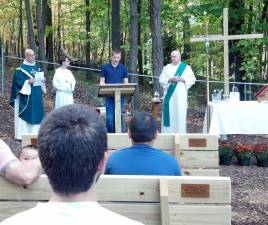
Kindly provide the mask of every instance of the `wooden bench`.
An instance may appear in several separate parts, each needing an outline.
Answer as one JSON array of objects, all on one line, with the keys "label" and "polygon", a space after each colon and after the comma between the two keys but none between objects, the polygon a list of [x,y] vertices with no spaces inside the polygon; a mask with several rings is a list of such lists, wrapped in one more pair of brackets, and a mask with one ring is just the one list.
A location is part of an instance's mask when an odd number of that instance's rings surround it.
[{"label": "wooden bench", "polygon": [[[98,202],[105,207],[115,212],[146,224],[153,225],[231,225],[231,182],[229,177],[197,177],[183,176],[179,177],[163,176],[130,176],[108,175],[102,175],[97,185],[97,194]],[[37,181],[27,188],[22,188],[12,184],[0,178],[0,221],[10,216],[34,206],[39,201],[45,201],[49,199],[50,187],[46,176],[42,175]]]},{"label": "wooden bench", "polygon": [[[154,147],[161,149],[175,156],[181,165],[182,169],[184,175],[199,176],[219,176],[219,167],[218,144],[218,139],[217,135],[203,134],[159,134],[154,144]],[[108,150],[111,152],[118,149],[131,146],[131,141],[126,133],[118,133],[114,134],[108,134]],[[24,135],[22,138],[22,146],[28,145],[32,143],[35,144],[36,142],[36,135]]]}]

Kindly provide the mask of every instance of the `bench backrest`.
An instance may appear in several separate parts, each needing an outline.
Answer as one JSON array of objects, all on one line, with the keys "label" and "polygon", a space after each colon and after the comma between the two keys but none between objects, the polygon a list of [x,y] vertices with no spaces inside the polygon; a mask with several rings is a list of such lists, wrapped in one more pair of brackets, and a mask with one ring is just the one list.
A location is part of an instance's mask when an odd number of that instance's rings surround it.
[{"label": "bench backrest", "polygon": [[[155,225],[173,225],[181,224],[188,225],[192,224],[221,225],[231,225],[231,182],[229,177],[196,177],[184,176],[180,177],[156,176],[129,176],[107,175],[102,175],[97,185],[97,194],[99,203],[110,210],[146,224]],[[48,200],[50,191],[51,190],[46,176],[42,175],[38,180],[27,188],[22,188],[0,179],[0,221],[14,214],[34,206],[38,200]]]},{"label": "bench backrest", "polygon": [[[175,156],[179,162],[182,168],[184,175],[199,176],[219,176],[219,167],[218,144],[218,139],[217,135],[203,134],[159,134],[156,140],[155,139],[154,147],[161,149]],[[118,133],[114,134],[108,134],[108,150],[111,152],[118,149],[131,146],[131,141],[127,133]],[[29,135],[31,134],[22,136],[22,146],[28,145],[36,141],[36,135]]]}]

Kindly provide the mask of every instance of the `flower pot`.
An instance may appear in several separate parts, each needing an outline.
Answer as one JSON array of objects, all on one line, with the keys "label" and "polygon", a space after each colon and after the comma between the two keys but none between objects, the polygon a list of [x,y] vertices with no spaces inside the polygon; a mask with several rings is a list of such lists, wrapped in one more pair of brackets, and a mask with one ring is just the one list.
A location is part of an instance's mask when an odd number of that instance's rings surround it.
[{"label": "flower pot", "polygon": [[262,167],[268,167],[268,159],[263,160],[257,159],[257,166]]},{"label": "flower pot", "polygon": [[220,164],[223,165],[231,165],[232,163],[232,155],[231,157],[229,156],[220,156]]},{"label": "flower pot", "polygon": [[241,166],[249,166],[250,164],[250,160],[251,158],[246,157],[240,158],[242,157],[238,157],[238,164]]}]

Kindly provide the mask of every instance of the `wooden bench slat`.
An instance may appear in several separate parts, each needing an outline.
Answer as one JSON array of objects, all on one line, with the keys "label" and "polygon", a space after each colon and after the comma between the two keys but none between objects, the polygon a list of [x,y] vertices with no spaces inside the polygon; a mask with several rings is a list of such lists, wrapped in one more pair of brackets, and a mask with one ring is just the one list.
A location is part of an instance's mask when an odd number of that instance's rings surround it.
[{"label": "wooden bench slat", "polygon": [[[190,225],[203,224],[230,225],[231,221],[231,182],[229,177],[197,177],[183,176],[179,177],[173,176],[136,176],[102,175],[100,178],[96,188],[97,192],[97,198],[101,205],[113,211],[146,224],[157,225],[174,225],[181,224]],[[50,186],[46,176],[42,175],[39,179],[27,188],[22,188],[12,184],[0,178],[0,220],[31,207],[35,206],[37,201],[49,199]]]},{"label": "wooden bench slat", "polygon": [[201,168],[203,169],[195,168],[197,169],[189,168],[183,168],[182,171],[184,176],[219,176],[220,174],[219,169],[205,169]]},{"label": "wooden bench slat", "polygon": [[178,160],[179,160],[180,164],[182,168],[207,168],[205,169],[212,168],[218,168],[219,166],[219,160],[218,151],[182,151]]},{"label": "wooden bench slat", "polygon": [[231,225],[231,206],[211,206],[189,205],[191,206],[186,205],[182,206],[183,205],[174,205],[176,206],[171,205],[170,208],[170,225]]},{"label": "wooden bench slat", "polygon": [[[184,176],[180,177],[166,177],[168,184],[169,202],[185,203],[226,203],[226,204],[230,203],[230,178],[226,177],[197,177]],[[158,202],[160,201],[159,188],[159,177],[155,176],[131,176],[109,175],[102,175],[97,185],[97,195],[99,201],[129,201]],[[1,179],[0,180],[0,199],[15,200],[48,200],[50,188],[46,175],[42,175],[38,180],[26,189],[20,188]],[[182,198],[180,194],[181,190],[181,184],[190,184],[194,182],[196,184],[208,184],[210,188],[210,194],[209,198]],[[107,191],[107,186],[110,189]]]},{"label": "wooden bench slat", "polygon": [[[217,135],[203,134],[159,134],[154,144],[154,147],[159,148],[170,154],[175,156],[179,162],[183,171],[187,171],[184,175],[193,176],[191,175],[198,176],[207,175],[212,176],[219,175],[218,139]],[[108,153],[110,154],[114,151],[118,149],[131,146],[131,141],[127,133],[117,133],[115,134],[108,134]],[[22,141],[22,145],[31,144],[31,139],[36,137],[36,135],[24,135]],[[199,170],[204,169],[205,171]]]},{"label": "wooden bench slat", "polygon": [[[170,225],[176,225],[180,224],[187,225],[231,225],[230,221],[231,215],[231,206],[220,206],[188,205],[179,206],[175,205],[171,205],[169,208]],[[101,203],[102,206],[112,211],[143,223],[146,224],[157,225],[161,225],[160,210],[160,204],[127,204],[105,203]],[[17,202],[1,202],[0,209],[0,221],[1,221],[15,214],[23,211],[35,206],[38,202]]]}]

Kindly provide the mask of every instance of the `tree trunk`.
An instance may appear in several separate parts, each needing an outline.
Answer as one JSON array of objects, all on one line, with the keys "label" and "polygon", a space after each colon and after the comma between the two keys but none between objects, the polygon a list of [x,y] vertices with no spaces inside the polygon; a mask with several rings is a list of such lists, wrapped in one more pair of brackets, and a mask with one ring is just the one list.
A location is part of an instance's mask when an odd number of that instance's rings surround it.
[{"label": "tree trunk", "polygon": [[35,51],[35,46],[34,33],[33,26],[32,17],[31,13],[30,0],[25,0],[25,5],[27,21],[28,33],[28,44],[29,44],[31,49]]},{"label": "tree trunk", "polygon": [[[267,24],[268,20],[267,16],[268,14],[268,1],[266,0],[265,0],[261,18],[261,23],[266,24]],[[268,60],[268,46],[267,41],[264,45],[263,50],[263,62],[267,62]],[[262,71],[263,77],[266,78],[266,82],[268,82],[268,63],[264,63]],[[265,25],[263,29],[264,35],[265,36],[267,36],[268,34],[268,27],[266,26]]]},{"label": "tree trunk", "polygon": [[[143,71],[143,67],[142,52],[141,36],[141,23],[139,19],[138,21],[138,47],[139,45],[138,52],[138,72],[141,74],[145,73]],[[138,0],[138,15],[142,14],[141,13],[141,4],[142,0]]]},{"label": "tree trunk", "polygon": [[[90,0],[85,0],[86,10],[85,17],[86,15],[86,49],[85,47],[86,53],[85,51],[86,59],[86,67],[89,68],[90,66],[90,51],[91,53],[90,44],[90,34],[89,36],[90,32],[90,9],[89,11]],[[87,79],[90,80],[90,71],[88,70],[86,71]]]},{"label": "tree trunk", "polygon": [[112,49],[120,49],[120,0],[112,0]]},{"label": "tree trunk", "polygon": [[[38,36],[38,59],[42,61],[45,61],[45,54],[44,37],[44,27],[43,22],[42,5],[42,0],[36,0],[36,18],[37,22]],[[41,63],[41,67],[44,71],[46,67],[46,65],[45,63]]]},{"label": "tree trunk", "polygon": [[107,0],[107,5],[108,3],[107,8],[107,15],[108,31],[108,48],[109,60],[111,56],[111,20],[110,16],[111,18],[110,12],[111,4],[110,0]]},{"label": "tree trunk", "polygon": [[189,59],[190,55],[190,46],[189,42],[190,38],[190,25],[189,18],[190,17],[186,16],[184,17],[183,18],[183,38],[184,48],[182,56],[183,60],[185,60]]},{"label": "tree trunk", "polygon": [[[229,3],[229,31],[229,35],[241,34],[242,30],[242,26],[244,23],[244,14],[243,16],[244,8],[244,4],[243,0],[231,0]],[[242,55],[239,49],[235,49],[234,47],[239,40],[231,40],[233,41],[229,41],[229,50],[230,48],[229,57],[229,65],[230,65],[234,66],[230,74],[235,74],[235,81],[243,82],[243,80],[244,72],[240,70],[243,60]],[[244,87],[243,85],[239,85],[239,89],[241,98],[241,100],[245,100],[244,95]],[[241,15],[239,17],[235,16],[237,15]]]},{"label": "tree trunk", "polygon": [[[129,0],[130,10],[130,48],[129,52],[128,69],[130,73],[136,73],[137,71],[137,65],[138,45],[138,13],[137,8],[138,0]],[[137,76],[131,76],[130,78],[131,82],[137,82]]]},{"label": "tree trunk", "polygon": [[[138,46],[138,0],[129,0],[130,10],[130,47],[128,65],[128,69],[130,73],[137,73],[137,66]],[[138,90],[137,89],[133,98],[132,106],[132,110],[136,111],[137,105],[138,94]],[[130,82],[134,83],[138,83],[138,76],[134,75],[136,76],[130,76]]]},{"label": "tree trunk", "polygon": [[61,0],[59,0],[58,3],[58,8],[57,15],[58,13],[57,17],[58,21],[57,28],[57,40],[58,38],[57,43],[58,41],[57,55],[59,60],[61,56],[62,45],[61,30]]},{"label": "tree trunk", "polygon": [[19,45],[18,54],[19,57],[23,57],[24,51],[23,36],[23,10],[22,6],[23,2],[24,1],[20,0],[19,5],[19,39],[18,41]]},{"label": "tree trunk", "polygon": [[[153,75],[157,77],[159,77],[161,73],[163,66],[163,51],[161,33],[160,27],[161,29],[160,18],[160,0],[150,0],[150,24],[152,35],[152,49],[153,69]],[[155,78],[153,83],[154,85],[154,91],[156,91],[160,92],[160,90],[159,79]]]},{"label": "tree trunk", "polygon": [[[49,31],[46,37],[46,55],[48,62],[54,62],[53,41],[53,32],[51,31],[52,25],[53,27],[52,20],[52,13],[51,4],[51,0],[43,0],[43,17],[45,22],[44,26],[44,30],[46,30],[47,27],[49,30]],[[54,69],[54,67],[52,64],[48,64],[48,69]]]}]

